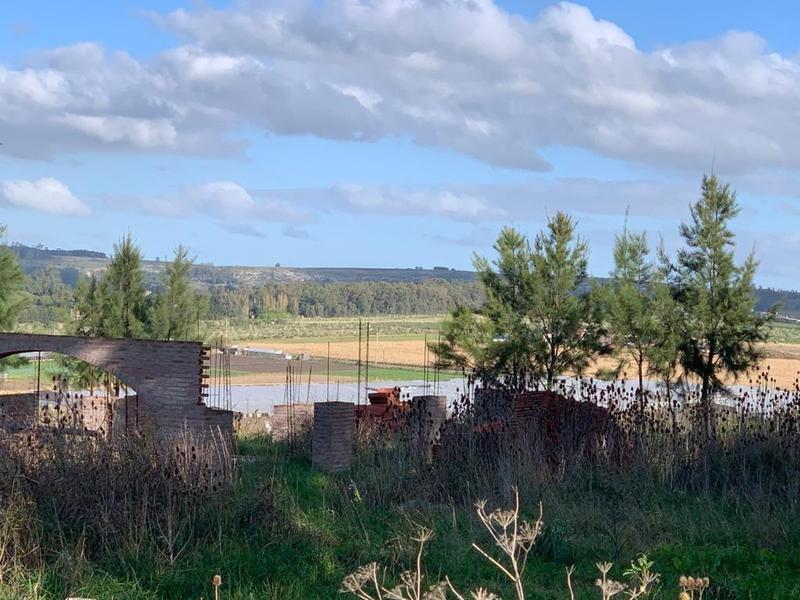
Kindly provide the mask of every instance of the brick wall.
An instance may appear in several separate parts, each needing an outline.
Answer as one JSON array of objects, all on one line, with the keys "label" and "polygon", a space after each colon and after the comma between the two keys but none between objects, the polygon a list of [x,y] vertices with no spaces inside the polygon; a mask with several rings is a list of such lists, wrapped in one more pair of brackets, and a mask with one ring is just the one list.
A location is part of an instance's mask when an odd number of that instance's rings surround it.
[{"label": "brick wall", "polygon": [[197,430],[206,426],[205,407],[201,402],[200,388],[202,373],[202,344],[193,342],[170,342],[25,334],[0,333],[0,357],[26,352],[54,352],[74,357],[108,371],[139,393],[138,412],[140,417],[144,416],[155,432],[165,436],[180,432],[186,428]]},{"label": "brick wall", "polygon": [[221,435],[223,439],[232,439],[234,427],[234,415],[233,411],[215,408],[205,408],[205,423],[206,429],[210,430],[215,435]]},{"label": "brick wall", "polygon": [[413,397],[411,403],[411,409],[408,423],[411,431],[413,444],[416,450],[425,457],[430,457],[434,444],[438,441],[439,431],[446,419],[447,413],[447,396],[426,395]]},{"label": "brick wall", "polygon": [[25,429],[32,427],[36,423],[38,402],[35,394],[4,394],[0,396],[0,428],[12,430]]},{"label": "brick wall", "polygon": [[352,465],[354,438],[355,404],[346,402],[322,402],[314,404],[314,419],[312,439],[312,464],[316,467],[329,472],[336,472],[348,469]]},{"label": "brick wall", "polygon": [[279,441],[288,440],[291,431],[296,435],[300,433],[305,429],[312,426],[314,419],[314,409],[315,405],[312,403],[296,403],[291,405],[287,404],[278,404],[274,405],[271,423],[272,423],[272,436],[274,440]]}]

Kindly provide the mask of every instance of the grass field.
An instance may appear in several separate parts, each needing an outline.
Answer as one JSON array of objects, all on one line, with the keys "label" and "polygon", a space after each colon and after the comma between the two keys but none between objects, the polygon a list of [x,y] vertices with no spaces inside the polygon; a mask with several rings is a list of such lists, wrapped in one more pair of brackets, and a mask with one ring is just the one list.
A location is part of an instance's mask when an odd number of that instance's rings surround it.
[{"label": "grass field", "polygon": [[776,322],[770,326],[770,340],[775,343],[786,344],[800,344],[800,323]]},{"label": "grass field", "polygon": [[[392,581],[415,561],[415,544],[408,539],[420,525],[436,531],[421,564],[432,582],[446,575],[464,591],[483,585],[507,598],[513,597],[509,584],[470,547],[472,541],[488,544],[468,497],[458,502],[431,503],[421,500],[384,504],[360,485],[372,461],[363,456],[364,465],[345,475],[328,475],[311,468],[306,458],[290,454],[286,447],[258,437],[240,440],[237,453],[247,458],[218,518],[220,533],[207,543],[191,543],[170,567],[155,548],[130,548],[130,554],[112,559],[81,549],[80,537],[64,539],[61,553],[45,571],[16,571],[0,583],[0,599],[62,600],[66,596],[127,600],[185,599],[213,598],[212,575],[222,575],[222,600],[301,600],[351,598],[337,593],[344,576],[374,559],[387,566]],[[524,582],[529,599],[566,599],[565,567],[577,565],[573,578],[577,600],[598,598],[595,563],[603,559],[616,563],[610,576],[619,579],[629,562],[644,553],[655,562],[654,570],[662,575],[660,590],[653,598],[677,598],[677,580],[681,574],[709,575],[717,598],[793,598],[800,594],[800,558],[796,550],[800,537],[800,523],[788,505],[710,494],[687,494],[671,491],[645,477],[621,473],[581,472],[559,482],[524,490],[522,515],[532,518],[541,499],[544,509],[545,531],[530,559]]]},{"label": "grass field", "polygon": [[290,340],[294,342],[317,341],[344,341],[358,338],[359,319],[362,323],[364,339],[366,335],[366,324],[370,323],[371,336],[377,337],[388,336],[399,339],[421,340],[426,333],[435,336],[445,315],[399,315],[395,316],[347,317],[314,318],[290,317],[272,322],[252,321],[241,323],[233,323],[217,321],[211,321],[203,323],[203,330],[209,337],[220,336],[228,340],[243,342],[250,340]]},{"label": "grass field", "polygon": [[[230,342],[245,346],[275,348],[294,354],[307,353],[320,360],[327,359],[330,342],[330,357],[334,362],[331,375],[340,380],[356,379],[355,361],[359,358],[358,331],[359,318],[289,318],[272,323],[254,322],[235,324],[220,322],[208,322],[203,325],[210,340],[215,332]],[[370,322],[370,356],[372,379],[410,380],[422,378],[425,360],[432,361],[431,353],[426,354],[424,341],[427,334],[429,342],[436,339],[440,324],[445,315],[413,315],[409,316],[378,316],[363,319],[361,358],[366,360],[366,321]],[[800,324],[779,322],[771,326],[771,341],[764,348],[765,358],[761,367],[770,369],[770,376],[777,386],[794,389],[800,369]],[[285,364],[276,369],[267,366],[243,369],[233,368],[231,375],[233,384],[281,384],[285,378]],[[35,365],[8,370],[7,389],[35,379]],[[613,360],[603,359],[589,369],[588,374],[595,375],[599,369],[608,369],[616,364]],[[312,381],[319,382],[326,378],[322,362],[317,362],[312,369]],[[43,377],[50,378],[49,360],[43,363]],[[739,379],[743,384],[755,377],[755,373]],[[58,326],[47,331],[59,331]]]}]

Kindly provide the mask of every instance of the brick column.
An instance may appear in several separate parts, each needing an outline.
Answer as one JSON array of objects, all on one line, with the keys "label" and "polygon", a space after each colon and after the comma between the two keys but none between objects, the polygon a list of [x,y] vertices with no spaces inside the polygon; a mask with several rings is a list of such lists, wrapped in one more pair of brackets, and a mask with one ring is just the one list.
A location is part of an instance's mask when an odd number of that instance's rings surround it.
[{"label": "brick column", "polygon": [[447,401],[447,396],[424,395],[412,397],[411,412],[409,420],[412,436],[412,442],[417,452],[427,460],[431,457],[431,453],[434,445],[438,439],[439,431],[446,419]]},{"label": "brick column", "polygon": [[312,464],[316,467],[328,472],[338,472],[348,469],[352,463],[354,439],[355,407],[353,403],[347,402],[321,402],[314,405],[314,419],[312,441]]}]

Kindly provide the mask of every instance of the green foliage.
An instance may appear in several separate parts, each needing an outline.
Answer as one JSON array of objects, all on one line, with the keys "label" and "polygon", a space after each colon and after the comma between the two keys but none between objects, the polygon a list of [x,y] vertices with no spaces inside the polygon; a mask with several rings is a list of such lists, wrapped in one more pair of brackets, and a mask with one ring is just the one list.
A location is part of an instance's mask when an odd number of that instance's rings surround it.
[{"label": "green foliage", "polygon": [[588,246],[575,236],[575,222],[560,211],[537,237],[532,248],[524,235],[509,227],[502,231],[495,245],[497,256],[492,266],[486,258],[476,257],[474,264],[488,300],[476,311],[457,309],[443,328],[444,340],[431,346],[442,366],[454,365],[474,368],[479,376],[497,379],[513,389],[523,389],[535,382],[551,390],[558,375],[567,372],[581,373],[596,353],[603,350],[600,305],[593,293],[580,293],[585,286]]},{"label": "green foliage", "polygon": [[638,391],[640,399],[644,400],[644,382],[648,353],[661,342],[663,333],[661,324],[655,311],[656,295],[654,288],[653,268],[648,259],[649,252],[645,233],[632,233],[628,230],[626,221],[623,233],[616,238],[614,250],[614,270],[611,274],[611,281],[607,289],[607,318],[617,352],[621,357],[621,366],[629,362],[633,362],[638,378]]},{"label": "green foliage", "polygon": [[164,276],[164,290],[156,297],[152,326],[152,336],[157,339],[172,340],[190,340],[199,338],[199,323],[204,306],[192,286],[188,276],[194,260],[189,258],[187,249],[179,245],[175,252],[173,261],[167,266]]},{"label": "green foliage", "polygon": [[19,316],[20,321],[27,322],[39,322],[46,326],[56,323],[62,323],[68,321],[70,317],[69,311],[73,294],[73,290],[62,281],[59,271],[53,267],[46,267],[38,270],[28,277],[25,284],[25,289],[31,300]]},{"label": "green foliage", "polygon": [[106,306],[104,299],[104,289],[96,274],[92,274],[89,278],[84,278],[80,280],[74,294],[76,311],[75,326],[75,333],[79,335],[92,336],[105,336],[105,325],[106,317],[104,313]]},{"label": "green foliage", "polygon": [[141,266],[141,252],[134,244],[130,233],[114,246],[114,253],[103,281],[103,325],[104,335],[123,338],[144,338],[146,325],[148,321],[148,310]]},{"label": "green foliage", "polygon": [[[229,600],[282,599],[336,599],[342,579],[359,566],[376,559],[390,566],[388,576],[396,579],[416,555],[407,539],[420,525],[436,530],[423,559],[423,567],[432,578],[445,574],[464,587],[492,586],[506,598],[514,597],[505,583],[470,544],[484,539],[469,497],[453,504],[418,501],[395,507],[381,506],[365,491],[360,477],[381,467],[371,455],[359,456],[365,470],[338,475],[320,473],[304,458],[292,456],[284,446],[252,437],[239,441],[237,454],[244,456],[236,485],[214,518],[213,542],[190,545],[171,568],[158,549],[163,542],[132,534],[128,552],[109,554],[87,547],[84,536],[96,527],[62,526],[46,505],[33,506],[29,519],[58,538],[60,552],[46,553],[43,570],[22,570],[7,574],[0,588],[0,598],[58,600],[69,596],[155,600],[162,598],[213,598],[211,576],[219,572],[222,577],[221,597]],[[576,598],[597,598],[595,561],[614,560],[611,577],[652,568],[662,574],[665,590],[654,598],[676,598],[674,589],[680,575],[691,573],[708,574],[717,593],[706,597],[749,598],[791,598],[800,593],[797,576],[800,565],[796,550],[800,535],[795,505],[774,501],[757,504],[754,499],[738,499],[725,495],[676,493],[643,473],[585,471],[543,486],[521,489],[521,513],[528,518],[537,515],[539,499],[543,502],[545,527],[541,545],[530,558],[524,581],[529,598],[565,599],[565,567],[577,565],[573,578]],[[636,558],[646,553],[646,564]],[[503,497],[489,500],[502,505]]]},{"label": "green foliage", "polygon": [[309,317],[331,317],[366,316],[388,314],[399,315],[444,313],[459,305],[475,307],[484,299],[479,285],[473,282],[455,282],[433,279],[420,282],[393,282],[371,281],[349,282],[294,282],[276,283],[254,287],[213,286],[209,294],[209,318],[214,319],[228,318],[235,320],[254,319],[273,320],[282,318],[286,315]]},{"label": "green foliage", "polygon": [[[25,306],[26,300],[23,290],[24,276],[16,257],[6,245],[0,245],[0,330],[6,331],[13,328],[18,316]],[[5,226],[0,226],[0,242],[2,242],[5,230]]]},{"label": "green foliage", "polygon": [[691,208],[691,221],[681,225],[680,233],[687,247],[679,251],[673,282],[683,313],[682,324],[681,363],[686,372],[697,376],[701,383],[701,404],[708,405],[713,392],[723,387],[722,378],[724,374],[739,375],[756,364],[759,358],[758,344],[767,340],[770,316],[755,313],[755,292],[753,281],[757,263],[752,253],[738,266],[734,259],[735,237],[728,224],[740,212],[735,194],[727,184],[721,184],[715,176],[704,176],[701,197]]}]

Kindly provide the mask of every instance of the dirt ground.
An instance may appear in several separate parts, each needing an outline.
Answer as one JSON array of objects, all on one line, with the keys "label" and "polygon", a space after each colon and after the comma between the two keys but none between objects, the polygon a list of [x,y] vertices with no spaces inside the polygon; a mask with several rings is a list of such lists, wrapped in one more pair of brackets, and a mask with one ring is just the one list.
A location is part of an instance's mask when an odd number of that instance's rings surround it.
[{"label": "dirt ground", "polygon": [[[394,365],[417,366],[423,366],[425,361],[425,345],[424,340],[398,340],[388,338],[384,339],[371,339],[369,353],[370,362]],[[294,354],[307,353],[313,357],[326,358],[328,351],[328,343],[324,341],[300,342],[294,342],[283,340],[268,340],[255,342],[242,342],[252,347],[256,347],[277,349]],[[330,343],[330,358],[353,361],[358,359],[359,352],[358,341],[338,341]],[[362,343],[362,360],[366,360],[366,344]]]},{"label": "dirt ground", "polygon": [[[763,346],[763,358],[758,368],[739,377],[738,382],[731,377],[727,379],[726,383],[731,384],[738,383],[744,385],[755,384],[759,382],[759,378],[764,372],[768,372],[771,385],[786,389],[794,389],[800,385],[800,345],[771,343]],[[611,358],[601,358],[589,370],[590,375],[596,374],[598,370],[611,369],[617,365],[616,360]],[[631,379],[635,377],[635,367],[631,365],[626,370],[627,378]]]},{"label": "dirt ground", "polygon": [[[761,369],[769,369],[770,377],[778,387],[794,389],[798,382],[800,371],[800,345],[771,343],[764,346],[764,359],[761,364]],[[370,360],[379,363],[422,367],[425,360],[425,349],[423,340],[395,340],[389,338],[381,340],[372,340],[370,344]],[[278,348],[286,352],[297,353],[307,353],[313,357],[326,357],[328,350],[328,342],[288,342],[284,340],[267,340],[246,343],[252,347]],[[332,359],[348,360],[352,361],[358,359],[358,341],[337,341],[330,343],[330,355]],[[616,365],[615,359],[603,358],[590,367],[588,374],[595,375],[599,370],[610,369]],[[757,378],[758,371],[740,377],[739,382],[745,384]],[[627,368],[628,378],[634,378],[634,368]],[[362,343],[362,359],[365,358],[365,345]],[[428,360],[434,360],[431,355]]]},{"label": "dirt ground", "polygon": [[[286,360],[238,356],[232,356],[231,361],[232,383],[243,385],[283,384],[286,380]],[[765,345],[761,369],[769,369],[770,378],[777,387],[795,389],[800,371],[800,344],[772,344]],[[425,359],[425,349],[423,340],[401,340],[387,338],[370,341],[370,364],[399,365],[410,367],[423,367]],[[328,342],[288,342],[284,340],[263,340],[256,342],[246,342],[247,346],[279,349],[293,354],[308,353],[313,359],[302,363],[302,373],[294,376],[304,382],[308,381],[308,370],[311,366],[311,382],[318,383],[326,381]],[[358,341],[338,341],[330,343],[331,371],[336,373],[336,379],[343,381],[357,378],[353,361],[358,360]],[[12,379],[0,382],[0,393],[11,393],[33,390],[31,381]],[[613,368],[616,364],[614,359],[604,358],[597,362],[589,369],[587,374],[593,376],[600,370]],[[746,383],[757,378],[757,373],[752,373],[740,378],[740,383]],[[635,376],[634,369],[630,366],[627,370],[628,379]],[[362,359],[366,359],[364,343],[362,344]],[[210,373],[213,380],[213,365]],[[352,371],[352,378],[346,374]],[[429,354],[428,359],[432,361],[433,357]]]}]

